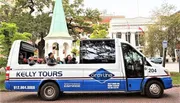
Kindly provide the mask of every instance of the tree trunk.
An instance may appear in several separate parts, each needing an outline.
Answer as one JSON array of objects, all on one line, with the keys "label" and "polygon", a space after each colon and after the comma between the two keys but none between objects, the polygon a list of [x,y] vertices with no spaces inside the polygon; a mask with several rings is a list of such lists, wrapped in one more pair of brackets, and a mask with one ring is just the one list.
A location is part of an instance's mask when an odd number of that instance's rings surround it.
[{"label": "tree trunk", "polygon": [[44,48],[45,44],[45,40],[43,38],[43,34],[41,32],[40,36],[41,34],[41,39],[39,43],[38,44],[39,58],[44,58],[45,49]]}]

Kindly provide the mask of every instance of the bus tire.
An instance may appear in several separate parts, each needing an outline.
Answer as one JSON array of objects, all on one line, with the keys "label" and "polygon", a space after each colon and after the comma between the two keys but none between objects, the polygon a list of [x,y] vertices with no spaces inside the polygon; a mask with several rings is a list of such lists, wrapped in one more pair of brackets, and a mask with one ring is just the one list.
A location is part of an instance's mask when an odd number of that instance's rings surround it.
[{"label": "bus tire", "polygon": [[154,98],[158,98],[162,97],[163,93],[164,93],[164,89],[162,83],[156,80],[152,80],[148,81],[148,82],[145,87],[145,93],[147,97]]},{"label": "bus tire", "polygon": [[47,101],[51,101],[56,100],[59,96],[60,91],[59,88],[55,83],[52,82],[48,82],[44,84],[41,88],[39,94],[42,99]]}]

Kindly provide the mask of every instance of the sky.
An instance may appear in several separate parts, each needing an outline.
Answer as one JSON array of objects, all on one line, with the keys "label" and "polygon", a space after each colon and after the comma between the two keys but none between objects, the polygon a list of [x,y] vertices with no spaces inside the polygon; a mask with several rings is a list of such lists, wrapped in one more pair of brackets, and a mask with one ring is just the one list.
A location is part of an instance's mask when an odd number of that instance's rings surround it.
[{"label": "sky", "polygon": [[[122,15],[126,17],[127,18],[131,18],[139,16],[144,17],[149,17],[151,15],[151,11],[157,7],[160,7],[161,5],[164,1],[170,3],[168,4],[172,4],[176,6],[176,10],[179,11],[180,9],[180,0],[84,0],[84,4],[86,8],[96,8],[100,10],[100,11],[107,10],[107,12],[113,14],[118,15]],[[138,7],[139,9],[139,14],[138,11]]]}]

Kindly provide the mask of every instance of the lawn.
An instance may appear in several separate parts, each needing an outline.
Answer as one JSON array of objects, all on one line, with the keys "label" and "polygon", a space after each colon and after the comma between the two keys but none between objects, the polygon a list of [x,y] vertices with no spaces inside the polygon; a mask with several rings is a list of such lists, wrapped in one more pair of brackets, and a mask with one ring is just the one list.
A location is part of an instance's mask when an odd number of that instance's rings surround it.
[{"label": "lawn", "polygon": [[[176,72],[171,72],[171,76],[173,80],[173,85],[178,85],[176,84],[180,85],[180,73]],[[0,90],[5,90],[4,83],[5,77],[5,73],[1,74],[0,75]]]},{"label": "lawn", "polygon": [[4,90],[5,89],[4,85],[5,77],[5,73],[1,74],[0,75],[0,90]]},{"label": "lawn", "polygon": [[176,72],[171,72],[171,76],[173,80],[173,84],[179,84],[180,86],[180,73]]}]

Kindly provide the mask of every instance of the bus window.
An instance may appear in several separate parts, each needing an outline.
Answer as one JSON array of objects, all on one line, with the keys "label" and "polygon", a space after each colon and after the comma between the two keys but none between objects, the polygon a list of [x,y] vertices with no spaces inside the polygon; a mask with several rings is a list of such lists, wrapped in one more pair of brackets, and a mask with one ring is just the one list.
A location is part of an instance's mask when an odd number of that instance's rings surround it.
[{"label": "bus window", "polygon": [[134,49],[134,48],[127,44],[123,43],[122,44],[122,48],[124,60],[126,74],[127,78],[136,78],[143,77],[144,66],[143,63],[144,65],[143,60],[143,56]]},{"label": "bus window", "polygon": [[34,52],[36,49],[37,48],[33,47],[34,46],[24,42],[21,42],[19,54],[18,63],[21,64],[28,64],[28,58],[32,56],[34,56]]},{"label": "bus window", "polygon": [[116,58],[115,57],[115,40],[83,40],[82,42],[81,40],[80,49],[80,63],[83,64],[98,63],[115,63]]}]

